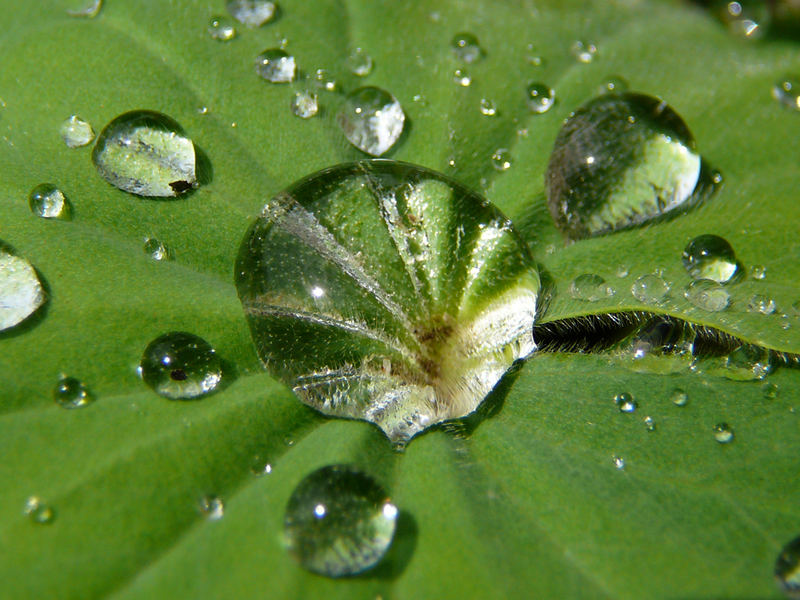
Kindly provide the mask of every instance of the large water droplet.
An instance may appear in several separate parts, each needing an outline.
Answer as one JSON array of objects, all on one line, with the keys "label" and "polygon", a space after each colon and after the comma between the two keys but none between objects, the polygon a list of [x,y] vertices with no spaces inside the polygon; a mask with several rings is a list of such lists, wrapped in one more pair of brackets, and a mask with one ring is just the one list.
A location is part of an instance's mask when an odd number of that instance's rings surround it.
[{"label": "large water droplet", "polygon": [[709,312],[719,312],[727,309],[730,303],[730,294],[720,283],[706,279],[700,279],[692,282],[686,286],[684,293],[685,298],[695,306]]},{"label": "large water droplet", "polygon": [[451,44],[454,52],[459,59],[467,63],[472,63],[482,57],[483,51],[476,36],[471,33],[458,33],[453,38]]},{"label": "large water droplet", "polygon": [[235,19],[244,24],[251,27],[258,27],[268,22],[274,18],[277,8],[276,3],[266,0],[229,0],[226,5],[227,10]]},{"label": "large water droplet", "polygon": [[35,215],[43,218],[52,219],[71,220],[72,212],[71,204],[62,191],[56,185],[49,183],[42,183],[33,188],[29,195],[29,206],[31,210]]},{"label": "large water droplet", "polygon": [[435,172],[413,165],[382,160],[336,166],[301,180],[269,202],[242,242],[236,270],[236,284],[260,358],[270,371],[291,386],[303,402],[331,416],[365,419],[379,425],[393,441],[402,442],[435,423],[471,414],[515,360],[527,356],[536,348],[531,334],[539,286],[538,274],[529,252],[507,219],[477,194]]},{"label": "large water droplet", "polygon": [[292,494],[287,504],[284,522],[284,539],[288,550],[303,567],[318,574],[334,577],[357,574],[376,565],[385,554],[391,544],[395,532],[398,510],[390,501],[386,493],[372,477],[352,467],[341,465],[320,468],[302,480]]},{"label": "large water droplet", "polygon": [[613,296],[615,292],[614,288],[607,284],[605,279],[595,274],[583,274],[578,276],[571,282],[569,290],[572,297],[579,300],[593,302]]},{"label": "large water droplet", "polygon": [[256,57],[256,70],[259,76],[268,81],[274,83],[288,83],[294,81],[297,71],[297,67],[294,57],[281,48],[272,48],[264,51]]},{"label": "large water droplet", "polygon": [[647,304],[661,304],[665,300],[670,289],[670,285],[661,277],[655,274],[645,274],[637,279],[632,286],[631,292],[634,297],[641,302]]},{"label": "large water droplet", "polygon": [[555,93],[553,89],[542,83],[536,82],[530,82],[526,89],[526,100],[529,110],[534,113],[539,114],[545,113],[553,106],[555,98]]},{"label": "large water droplet", "polygon": [[14,255],[0,243],[0,332],[15,326],[33,314],[45,302],[45,294],[41,283],[32,265],[24,259]]},{"label": "large water droplet", "polygon": [[79,408],[86,406],[92,402],[93,398],[85,384],[80,380],[74,377],[62,376],[55,387],[53,392],[54,400],[61,406],[68,409]]},{"label": "large water droplet", "polygon": [[734,438],[734,433],[731,427],[726,423],[722,422],[714,426],[713,430],[716,441],[723,444],[732,442]]},{"label": "large water droplet", "polygon": [[549,209],[558,227],[571,239],[584,238],[644,223],[689,203],[701,172],[701,160],[689,129],[677,114],[663,101],[640,93],[604,94],[583,105],[567,119],[557,137],[547,170],[546,179]]},{"label": "large water droplet", "polygon": [[402,134],[405,120],[405,115],[401,106],[395,97],[385,90],[371,86],[356,89],[347,96],[344,103],[337,116],[337,121],[349,142],[362,151],[373,156],[381,156],[392,147]]},{"label": "large water droplet", "polygon": [[729,282],[737,272],[738,268],[735,253],[729,242],[720,236],[706,233],[691,240],[683,252],[682,261],[690,276],[696,279],[707,279],[722,283]]},{"label": "large water droplet", "polygon": [[197,186],[195,148],[179,124],[166,115],[149,110],[136,110],[124,114],[111,121],[101,132],[93,149],[92,160],[99,173],[106,181],[122,190],[142,196],[155,197],[174,197]]},{"label": "large water droplet", "polygon": [[800,599],[800,537],[797,537],[784,546],[776,561],[774,571],[776,580],[782,591],[790,598],[794,600]]},{"label": "large water droplet", "polygon": [[792,76],[785,78],[774,85],[772,89],[772,95],[778,102],[785,106],[794,110],[800,111],[800,78]]},{"label": "large water droplet", "polygon": [[75,148],[87,145],[94,139],[95,134],[91,125],[76,115],[72,115],[61,124],[59,131],[64,143],[70,148]]},{"label": "large water droplet", "polygon": [[294,93],[294,95],[290,103],[290,107],[294,115],[304,119],[308,119],[318,114],[319,109],[318,96],[306,90]]},{"label": "large water droplet", "polygon": [[626,392],[615,395],[614,400],[615,404],[620,412],[627,413],[631,413],[635,411],[638,406],[638,404],[631,394]]},{"label": "large water droplet", "polygon": [[223,16],[215,16],[210,19],[207,29],[209,36],[213,39],[219,41],[229,41],[235,38],[236,34],[235,26],[233,22],[230,18]]},{"label": "large water droplet", "polygon": [[208,495],[200,498],[198,503],[198,507],[202,515],[206,517],[208,520],[215,521],[222,519],[224,515],[224,503],[222,499],[217,496],[212,495]]},{"label": "large water droplet", "polygon": [[346,68],[354,74],[361,77],[365,77],[371,73],[373,66],[373,61],[370,55],[365,52],[362,48],[357,47],[347,56],[345,63]]},{"label": "large water droplet", "polygon": [[192,399],[205,395],[217,388],[222,378],[222,370],[221,361],[210,344],[194,334],[182,332],[171,332],[158,337],[148,345],[140,361],[139,372],[144,382],[159,394],[171,399]]},{"label": "large water droplet", "polygon": [[745,344],[735,349],[722,359],[723,369],[714,372],[732,380],[743,381],[764,379],[772,371],[774,366],[771,354],[768,350],[751,344]]},{"label": "large water droplet", "polygon": [[24,512],[34,523],[41,524],[51,524],[55,517],[55,512],[52,506],[37,496],[31,496],[26,499],[26,502],[24,508]]}]

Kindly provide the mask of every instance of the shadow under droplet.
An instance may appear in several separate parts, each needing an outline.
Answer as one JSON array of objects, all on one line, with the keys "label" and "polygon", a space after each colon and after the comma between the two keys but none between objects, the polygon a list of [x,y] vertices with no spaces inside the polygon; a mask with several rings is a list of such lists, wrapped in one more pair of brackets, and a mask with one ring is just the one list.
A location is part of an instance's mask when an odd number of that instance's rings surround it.
[{"label": "shadow under droplet", "polygon": [[418,532],[418,527],[414,518],[408,511],[400,510],[398,514],[396,529],[393,541],[387,553],[379,564],[374,568],[364,573],[355,576],[358,578],[389,581],[397,579],[406,569],[417,546]]},{"label": "shadow under droplet", "polygon": [[206,152],[201,147],[194,143],[196,162],[196,173],[198,184],[201,186],[209,185],[213,180],[213,166]]},{"label": "shadow under droplet", "polygon": [[474,412],[467,416],[452,422],[458,424],[456,428],[448,427],[446,422],[440,429],[454,433],[459,437],[469,437],[478,427],[482,422],[495,416],[502,410],[507,396],[511,390],[525,361],[519,359],[510,368]]}]

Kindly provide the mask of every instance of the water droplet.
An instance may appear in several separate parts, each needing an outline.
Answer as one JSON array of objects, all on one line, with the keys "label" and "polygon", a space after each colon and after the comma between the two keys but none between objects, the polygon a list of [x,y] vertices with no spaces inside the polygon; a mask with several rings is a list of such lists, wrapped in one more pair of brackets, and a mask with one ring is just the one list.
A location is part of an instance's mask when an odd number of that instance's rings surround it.
[{"label": "water droplet", "polygon": [[402,134],[405,120],[405,115],[399,101],[388,92],[376,87],[361,87],[348,94],[337,116],[337,121],[345,136],[351,144],[364,152],[373,156],[381,156],[392,147]]},{"label": "water droplet", "polygon": [[613,463],[616,469],[621,470],[625,468],[625,459],[619,456],[615,455],[612,458]]},{"label": "water droplet", "polygon": [[757,264],[751,266],[750,273],[752,278],[758,280],[762,280],[766,278],[767,269],[765,265]]},{"label": "water droplet", "polygon": [[728,241],[718,235],[706,234],[693,238],[683,251],[682,258],[683,263],[690,276],[695,279],[707,279],[722,283],[727,283],[736,275],[738,268],[735,253]]},{"label": "water droplet", "polygon": [[70,220],[72,216],[72,209],[69,201],[60,189],[53,184],[49,183],[42,183],[33,188],[29,195],[29,206],[31,211],[37,216],[49,219]]},{"label": "water droplet", "polygon": [[308,119],[318,114],[319,108],[318,99],[317,95],[312,93],[305,89],[304,91],[296,92],[292,98],[290,103],[290,107],[294,115],[304,119]]},{"label": "water droplet", "polygon": [[688,393],[684,389],[676,388],[671,392],[670,399],[676,406],[683,407],[687,405],[689,401],[689,397]]},{"label": "water droplet", "polygon": [[774,300],[766,296],[759,294],[754,294],[749,300],[747,306],[748,312],[769,315],[774,314],[777,310],[777,306]]},{"label": "water droplet", "polygon": [[154,260],[158,261],[169,260],[172,258],[172,252],[165,244],[156,238],[152,237],[149,237],[145,239],[143,247],[145,253],[150,256]]},{"label": "water droplet", "polygon": [[77,9],[68,9],[66,12],[68,16],[79,18],[95,18],[99,13],[103,4],[103,0],[95,0],[86,4],[83,8]]},{"label": "water droplet", "polygon": [[183,332],[171,332],[158,337],[147,346],[140,362],[139,372],[144,382],[158,394],[171,399],[193,399],[209,393],[216,389],[222,379],[222,370],[221,361],[210,344],[198,336]]},{"label": "water droplet", "polygon": [[24,259],[14,255],[0,243],[0,332],[17,325],[33,314],[45,301],[45,294],[41,283],[32,265]]},{"label": "water droplet", "polygon": [[234,23],[231,19],[225,16],[215,16],[210,19],[207,29],[209,36],[213,39],[219,41],[229,41],[235,38],[236,34],[236,31]]},{"label": "water droplet", "polygon": [[688,370],[691,364],[696,334],[692,326],[683,321],[676,320],[663,316],[653,316],[639,326],[626,338],[614,346],[615,353],[630,361],[624,365],[637,372],[651,372],[663,374]]},{"label": "water droplet", "polygon": [[213,495],[208,495],[203,497],[199,500],[198,507],[200,511],[208,520],[217,521],[223,518],[224,514],[224,503],[222,499]]},{"label": "water droplet", "polygon": [[631,292],[634,297],[641,302],[647,304],[659,304],[664,302],[670,289],[670,285],[661,277],[655,274],[645,274],[637,279],[632,286]]},{"label": "water droplet", "polygon": [[497,116],[497,110],[494,102],[490,99],[482,98],[480,101],[480,112],[485,116]]},{"label": "water droplet", "polygon": [[390,501],[386,493],[372,477],[350,466],[334,465],[318,469],[302,480],[292,494],[287,504],[284,522],[284,540],[289,552],[305,569],[325,576],[336,577],[360,573],[376,565],[389,549],[395,532],[398,510]]},{"label": "water droplet", "polygon": [[535,82],[530,82],[526,89],[526,100],[529,110],[534,113],[539,114],[545,113],[553,106],[555,98],[555,91],[543,83]]},{"label": "water droplet", "polygon": [[616,271],[616,276],[619,278],[624,278],[628,276],[629,274],[629,268],[628,266],[624,264],[619,264]]},{"label": "water droplet", "polygon": [[570,51],[577,61],[584,63],[591,63],[597,55],[597,47],[592,43],[577,40],[571,46]]},{"label": "water droplet", "polygon": [[[770,20],[770,9],[762,2],[751,2],[743,4],[739,2],[727,2],[724,9],[721,12],[722,19],[727,25],[731,33],[744,38],[753,39],[757,39],[762,37],[766,30]],[[758,10],[753,10],[754,7],[758,7]]]},{"label": "water droplet", "polygon": [[86,406],[92,402],[93,398],[85,384],[77,378],[65,376],[62,376],[55,387],[53,392],[54,400],[61,406],[68,409],[79,408]]},{"label": "water droplet", "polygon": [[537,67],[542,66],[544,61],[539,52],[537,48],[533,43],[529,43],[526,47],[525,56],[525,60],[530,64]]},{"label": "water droplet", "polygon": [[338,84],[331,74],[325,69],[320,68],[315,71],[314,76],[314,81],[318,88],[322,89],[329,92],[335,92],[338,88]]},{"label": "water droplet", "polygon": [[226,5],[228,12],[238,21],[250,27],[258,27],[270,21],[275,17],[277,5],[273,2],[265,0],[229,0]]},{"label": "water droplet", "polygon": [[597,94],[617,94],[628,91],[629,86],[628,82],[623,78],[619,76],[610,76],[605,78],[605,79],[597,89]]},{"label": "water droplet", "polygon": [[472,81],[471,77],[468,72],[464,69],[456,69],[453,74],[453,81],[459,85],[463,87],[469,87]]},{"label": "water droplet", "polygon": [[783,547],[776,561],[774,571],[776,580],[786,596],[794,600],[800,598],[800,537],[797,537]]},{"label": "water droplet", "polygon": [[499,148],[491,156],[492,165],[496,171],[506,171],[512,166],[510,151],[504,148]]},{"label": "water droplet", "polygon": [[624,392],[615,396],[614,399],[615,404],[620,412],[626,413],[630,413],[634,412],[638,408],[638,404],[631,394]]},{"label": "water droplet", "polygon": [[433,424],[472,413],[514,361],[534,351],[532,328],[539,285],[534,261],[508,220],[477,194],[436,172],[404,163],[381,160],[342,165],[308,176],[270,200],[242,242],[236,270],[236,285],[260,358],[270,371],[290,386],[302,401],[328,415],[363,419],[378,424],[392,441],[403,442]]},{"label": "water droplet", "polygon": [[779,394],[779,386],[775,383],[769,382],[765,382],[762,386],[762,392],[763,396],[767,399],[776,399]]},{"label": "water droplet", "polygon": [[294,57],[290,55],[284,50],[280,48],[272,48],[264,51],[256,57],[256,71],[261,78],[273,83],[288,83],[294,81],[297,72],[297,68]]},{"label": "water droplet", "polygon": [[590,101],[578,109],[566,120],[557,137],[546,174],[546,181],[549,209],[559,229],[572,239],[579,239],[645,223],[677,208],[689,206],[701,172],[701,158],[696,152],[693,138],[685,123],[665,102],[649,96],[628,92],[620,94],[605,94]]},{"label": "water droplet", "polygon": [[572,298],[589,302],[593,302],[613,296],[615,292],[614,288],[607,284],[603,278],[595,274],[583,274],[578,276],[571,282],[569,291]]},{"label": "water droplet", "polygon": [[27,498],[24,508],[24,512],[34,523],[41,524],[51,524],[55,517],[55,511],[50,505],[37,496],[31,496]]},{"label": "water droplet", "polygon": [[732,442],[734,438],[734,433],[730,426],[726,423],[722,422],[714,426],[714,436],[717,442],[724,444]]},{"label": "water droplet", "polygon": [[652,432],[656,430],[656,424],[654,420],[651,416],[646,416],[643,421],[645,425],[645,427],[648,432]]},{"label": "water droplet", "polygon": [[470,33],[457,33],[452,40],[451,45],[457,57],[464,62],[469,63],[473,63],[482,57],[483,51],[476,36]]},{"label": "water droplet", "polygon": [[118,116],[105,127],[98,137],[92,153],[92,160],[100,175],[111,184],[122,190],[142,196],[155,197],[174,197],[197,186],[195,149],[193,143],[185,134],[180,125],[168,116],[153,111],[137,110]]},{"label": "water droplet", "polygon": [[365,77],[371,73],[373,66],[373,59],[361,48],[357,47],[348,56],[345,61],[346,68],[354,74],[361,77]]},{"label": "water droplet", "polygon": [[791,109],[800,111],[800,80],[796,77],[792,76],[783,79],[775,84],[772,89],[772,96],[781,104]]},{"label": "water droplet", "polygon": [[709,312],[718,312],[727,309],[730,303],[730,294],[720,283],[707,279],[700,279],[692,282],[686,286],[684,293],[685,298],[692,304],[697,307]]},{"label": "water droplet", "polygon": [[251,465],[251,472],[255,475],[260,477],[261,476],[271,474],[273,470],[272,464],[259,456],[256,456]]},{"label": "water droplet", "polygon": [[769,351],[758,346],[745,344],[735,349],[724,358],[724,370],[721,374],[729,379],[743,381],[764,379],[773,369],[772,358]]},{"label": "water droplet", "polygon": [[82,147],[89,144],[94,139],[95,133],[91,125],[76,115],[72,115],[65,120],[61,125],[59,131],[62,138],[67,147],[72,148]]}]

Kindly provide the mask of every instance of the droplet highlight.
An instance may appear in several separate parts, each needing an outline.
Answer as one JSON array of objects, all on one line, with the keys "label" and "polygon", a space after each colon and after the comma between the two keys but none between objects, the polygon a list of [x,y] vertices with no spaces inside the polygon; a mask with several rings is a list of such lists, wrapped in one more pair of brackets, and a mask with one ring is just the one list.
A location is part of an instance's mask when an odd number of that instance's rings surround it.
[{"label": "droplet highlight", "polygon": [[227,10],[237,21],[250,27],[258,27],[272,20],[275,16],[277,7],[276,3],[265,0],[229,0],[226,5]]},{"label": "droplet highlight", "polygon": [[154,237],[149,237],[144,240],[143,248],[144,252],[151,258],[156,261],[163,261],[172,259],[173,255],[171,250],[161,241]]},{"label": "droplet highlight", "polygon": [[60,406],[67,409],[71,409],[85,407],[93,401],[93,397],[85,384],[80,380],[76,378],[67,376],[62,376],[54,388],[53,395],[55,402]]},{"label": "droplet highlight", "polygon": [[751,296],[747,303],[747,308],[748,312],[766,315],[771,315],[777,312],[777,306],[774,300],[767,296],[760,294],[756,294]]},{"label": "droplet highlight", "polygon": [[538,114],[542,114],[548,111],[553,105],[555,101],[555,91],[545,84],[537,82],[530,82],[526,89],[526,102],[529,109],[532,113]]},{"label": "droplet highlight", "polygon": [[473,63],[482,57],[483,51],[476,36],[470,33],[458,33],[453,38],[451,42],[451,46],[457,58],[466,63]]},{"label": "droplet highlight", "polygon": [[721,444],[726,444],[732,442],[734,438],[734,433],[731,427],[726,423],[722,422],[715,425],[713,429],[714,437],[717,442]]},{"label": "droplet highlight", "polygon": [[256,57],[256,71],[260,77],[272,83],[288,83],[294,81],[297,73],[297,66],[294,57],[281,48],[272,48],[264,51]]},{"label": "droplet highlight", "polygon": [[776,82],[772,88],[772,97],[782,105],[788,108],[796,111],[800,111],[800,78],[792,76]]},{"label": "droplet highlight", "polygon": [[217,496],[211,495],[201,497],[198,503],[198,508],[201,514],[207,519],[211,521],[217,521],[222,519],[224,515],[224,503],[222,499]]},{"label": "droplet highlight", "polygon": [[230,41],[236,37],[236,31],[234,22],[229,18],[225,16],[215,16],[211,18],[207,27],[207,32],[212,39],[218,41]]},{"label": "droplet highlight", "polygon": [[682,260],[684,266],[691,277],[695,279],[706,279],[722,283],[728,283],[737,274],[738,268],[734,250],[727,240],[719,236],[711,234],[705,234],[692,239],[683,251]]},{"label": "droplet highlight", "polygon": [[590,63],[597,57],[598,50],[595,44],[578,40],[570,46],[570,52],[577,61],[583,63]]},{"label": "droplet highlight", "polygon": [[76,148],[85,146],[91,143],[95,136],[95,132],[90,124],[76,115],[72,115],[63,122],[60,127],[59,132],[66,146],[70,148]]},{"label": "droplet highlight", "polygon": [[638,408],[638,404],[631,394],[626,392],[618,394],[614,397],[614,402],[620,412],[627,413],[632,413]]},{"label": "droplet highlight", "polygon": [[72,208],[70,202],[61,190],[55,185],[51,183],[42,183],[33,188],[29,195],[29,207],[32,213],[39,217],[49,219],[70,220],[72,216]]},{"label": "droplet highlight", "polygon": [[689,401],[689,397],[688,393],[684,389],[676,388],[671,392],[670,399],[675,406],[683,407],[687,405]]},{"label": "droplet highlight", "polygon": [[318,115],[319,109],[318,96],[306,90],[294,93],[290,103],[290,108],[293,114],[298,117],[304,119],[308,119]]},{"label": "droplet highlight", "polygon": [[347,96],[344,103],[337,116],[337,121],[345,136],[352,145],[364,152],[373,156],[382,156],[395,144],[402,134],[406,116],[398,100],[388,92],[380,88],[368,86],[356,89]]},{"label": "droplet highlight", "polygon": [[499,148],[491,155],[491,164],[496,171],[507,171],[512,165],[511,155],[509,150],[504,148]]},{"label": "droplet highlight", "polygon": [[37,496],[31,496],[27,498],[23,511],[33,523],[40,524],[51,524],[55,518],[55,512],[52,506],[39,497]]},{"label": "droplet highlight", "polygon": [[222,380],[222,364],[213,347],[203,339],[193,334],[184,332],[171,332],[156,338],[146,348],[140,362],[139,373],[145,383],[157,393],[170,399],[181,400],[199,398],[215,390]]}]

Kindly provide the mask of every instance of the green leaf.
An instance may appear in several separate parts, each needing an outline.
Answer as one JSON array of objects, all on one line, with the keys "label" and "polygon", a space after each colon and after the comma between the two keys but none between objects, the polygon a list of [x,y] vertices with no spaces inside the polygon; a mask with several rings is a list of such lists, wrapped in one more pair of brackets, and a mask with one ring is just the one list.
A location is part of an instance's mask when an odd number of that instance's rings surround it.
[{"label": "green leaf", "polygon": [[[303,73],[327,68],[346,92],[364,84],[382,87],[399,99],[408,117],[407,130],[388,155],[444,172],[488,196],[515,222],[554,285],[545,320],[644,308],[708,325],[777,350],[800,352],[800,324],[789,308],[798,298],[796,114],[769,98],[773,82],[800,68],[796,43],[769,39],[755,43],[732,37],[706,13],[678,2],[463,2],[282,1],[279,20],[222,43],[206,34],[209,19],[224,11],[224,2],[108,1],[95,19],[68,18],[74,0],[17,4],[5,1],[0,78],[0,239],[38,268],[49,300],[34,318],[0,334],[0,480],[5,484],[0,499],[0,596],[12,598],[181,597],[361,598],[530,597],[621,598],[780,597],[771,573],[780,548],[799,533],[796,466],[800,437],[793,402],[800,390],[797,371],[784,369],[770,376],[779,396],[767,399],[760,383],[733,382],[690,373],[666,376],[633,373],[605,356],[537,355],[503,380],[474,418],[426,432],[397,454],[380,431],[367,423],[326,419],[305,406],[261,369],[232,280],[240,240],[267,199],[317,169],[365,157],[348,143],[334,120],[343,96],[320,91],[321,115],[304,121],[291,115],[289,100],[305,84],[271,85],[255,75],[254,56],[285,38]],[[565,245],[546,209],[542,176],[563,117],[590,98],[607,75],[621,75],[636,90],[665,98],[690,126],[703,157],[725,175],[722,190],[693,211],[650,226]],[[353,463],[377,478],[401,510],[395,543],[382,564],[361,576],[334,581],[308,573],[293,562],[281,545],[283,510],[294,486],[313,469],[337,462]],[[124,193],[104,182],[91,163],[91,147],[67,149],[58,128],[73,113],[100,129],[117,116],[138,109],[158,111],[178,121],[213,168],[202,187],[175,200],[150,200]],[[224,389],[194,402],[170,402],[146,388],[134,370],[147,344],[164,332],[189,331],[209,341],[227,364]],[[730,241],[744,265],[764,264],[768,276],[729,286],[735,304],[722,313],[702,313],[681,298],[688,279],[679,255],[692,236],[715,233]],[[27,207],[28,192],[43,181],[58,185],[74,205],[73,221],[37,219]],[[633,279],[658,267],[672,283],[672,297],[661,307],[642,306],[629,292]],[[588,305],[569,298],[568,283],[582,273],[598,273],[618,290],[612,298]],[[61,372],[85,382],[96,400],[82,409],[64,410],[52,398]],[[540,116],[529,112],[523,92],[530,81],[542,81],[556,90],[555,107]],[[473,31],[486,54],[465,68],[449,46],[454,33]],[[374,59],[374,71],[364,80],[346,72],[345,57],[360,46]],[[36,524],[23,513],[27,497],[36,495],[56,511],[52,523]],[[747,299],[756,292],[771,297],[788,317],[747,313]],[[207,493],[223,498],[226,513],[220,521],[205,520],[196,506]],[[142,249],[146,237],[157,237],[175,251],[174,261],[153,262]],[[575,39],[595,42],[600,50],[591,64],[576,63],[568,49]],[[619,413],[612,398],[622,390],[633,394],[640,406],[632,415]],[[497,148],[509,148],[513,166],[501,174],[489,159]],[[714,441],[713,426],[729,422],[736,436],[727,446]],[[527,43],[536,44],[545,64],[537,68],[524,60]],[[680,409],[668,399],[674,386],[687,390],[691,402]],[[473,81],[466,89],[452,82],[452,71],[467,68]],[[499,115],[481,116],[480,99],[493,100]],[[251,470],[268,462],[273,472],[257,478]],[[643,417],[652,416],[657,430],[648,433]],[[616,278],[621,263],[631,274]]]}]

